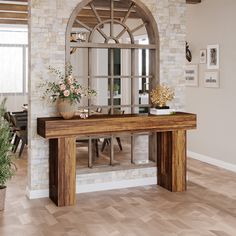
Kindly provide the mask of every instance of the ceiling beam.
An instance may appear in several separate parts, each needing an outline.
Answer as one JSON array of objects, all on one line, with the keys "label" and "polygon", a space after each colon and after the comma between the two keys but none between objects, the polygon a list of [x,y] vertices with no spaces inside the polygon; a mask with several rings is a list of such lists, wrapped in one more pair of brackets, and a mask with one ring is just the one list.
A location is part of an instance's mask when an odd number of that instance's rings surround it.
[{"label": "ceiling beam", "polygon": [[15,2],[28,3],[28,0],[1,0],[1,2]]},{"label": "ceiling beam", "polygon": [[22,20],[8,19],[0,19],[0,24],[12,24],[10,25],[14,24],[12,25],[18,24],[16,25],[20,24],[23,25],[27,25],[28,23],[28,21],[26,20]]},{"label": "ceiling beam", "polygon": [[[28,20],[28,0],[0,0],[0,24],[26,24],[28,23],[27,18]],[[79,14],[78,18],[84,22],[85,22],[91,26],[97,25],[97,21],[95,16],[92,10],[90,9],[83,9]],[[104,20],[108,17],[109,19],[110,15],[110,5],[107,1],[101,0],[96,0],[96,7],[100,7],[101,8],[96,10],[98,14]],[[122,11],[122,9],[126,9],[127,11],[127,6],[131,3],[130,2],[129,0],[128,1],[120,2],[115,2],[116,7],[114,13],[115,18],[121,18],[125,17],[126,11]],[[201,3],[201,0],[186,0],[187,5],[188,4],[194,4]],[[129,18],[139,18],[138,13],[134,12],[130,12]],[[78,26],[78,24],[74,25]],[[5,2],[7,3],[2,3]]]},{"label": "ceiling beam", "polygon": [[[74,29],[75,28],[85,28],[83,26],[76,22],[73,24]],[[91,28],[93,28],[98,24],[96,23],[91,23],[87,22],[89,23],[86,22],[86,25]]]},{"label": "ceiling beam", "polygon": [[[90,9],[84,9],[79,12],[79,16],[87,16],[85,17],[91,16],[95,16],[92,10]],[[98,15],[101,17],[110,17],[110,10],[97,10]],[[125,17],[125,16],[127,12],[128,11],[121,11],[115,10],[114,12],[114,16],[117,17]],[[129,16],[129,18],[139,18],[136,12],[131,12]]]},{"label": "ceiling beam", "polygon": [[[114,8],[116,9],[120,8],[118,9],[126,9],[126,11],[128,7],[129,8],[131,1],[127,0],[123,1],[115,1],[114,4]],[[110,9],[110,1],[104,0],[96,0],[94,3],[94,5],[97,9],[97,7],[102,8]]]},{"label": "ceiling beam", "polygon": [[28,14],[27,13],[23,13],[9,12],[0,12],[0,18],[3,19],[26,19],[28,18]]},{"label": "ceiling beam", "polygon": [[[98,21],[96,17],[94,16],[79,16],[76,18],[80,21],[85,23],[86,24],[87,22],[91,22],[97,24],[98,24]],[[102,22],[103,21],[111,18],[109,17],[101,17]],[[121,19],[122,18],[114,17],[114,19],[120,21]]]},{"label": "ceiling beam", "polygon": [[186,0],[186,3],[189,4],[194,4],[201,3],[201,0]]},{"label": "ceiling beam", "polygon": [[0,11],[8,11],[19,12],[17,11],[23,12],[27,12],[28,10],[28,6],[26,5],[14,4],[10,4],[0,3]]}]

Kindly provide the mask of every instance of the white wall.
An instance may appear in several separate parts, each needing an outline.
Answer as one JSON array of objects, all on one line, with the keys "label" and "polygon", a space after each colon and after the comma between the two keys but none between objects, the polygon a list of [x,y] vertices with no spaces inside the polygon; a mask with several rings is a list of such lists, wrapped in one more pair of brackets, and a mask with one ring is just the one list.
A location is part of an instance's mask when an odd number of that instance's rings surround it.
[{"label": "white wall", "polygon": [[191,5],[187,5],[187,41],[189,42],[193,57],[192,64],[199,63],[199,50],[204,49],[210,44],[220,44],[220,89],[210,88],[205,88],[203,84],[203,79],[204,73],[207,69],[206,64],[199,64],[199,87],[188,87],[186,92],[187,111],[197,113],[198,117],[198,126],[197,131],[189,132],[188,149],[193,152],[236,165],[236,124],[235,120],[236,114],[236,78],[235,74],[236,64],[236,29],[235,25],[236,21],[236,0],[203,0],[201,4]]}]

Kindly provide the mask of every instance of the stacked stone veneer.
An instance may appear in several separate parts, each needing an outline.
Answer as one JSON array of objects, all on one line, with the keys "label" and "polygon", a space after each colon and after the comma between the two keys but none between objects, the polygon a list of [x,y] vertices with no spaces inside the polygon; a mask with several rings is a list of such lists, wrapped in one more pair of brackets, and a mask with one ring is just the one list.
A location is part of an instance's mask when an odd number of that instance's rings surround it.
[{"label": "stacked stone veneer", "polygon": [[77,173],[76,186],[76,192],[79,193],[87,192],[91,192],[99,190],[106,190],[110,189],[119,188],[139,186],[140,184],[145,185],[152,185],[157,184],[157,172],[156,167],[138,167],[140,168],[122,169],[118,169],[111,171],[110,168],[105,172],[86,173],[86,174]]},{"label": "stacked stone veneer", "polygon": [[[48,142],[37,135],[36,126],[36,117],[55,115],[55,105],[47,103],[41,100],[42,91],[37,87],[42,81],[49,79],[48,70],[49,65],[63,68],[65,61],[65,34],[68,20],[73,10],[81,0],[31,0],[29,3],[30,11],[29,30],[30,44],[29,49],[30,57],[29,110],[29,147],[28,182],[28,187],[29,191],[48,189]],[[140,0],[149,8],[157,22],[160,40],[160,81],[167,83],[174,87],[176,92],[176,97],[173,105],[178,109],[184,109],[185,100],[184,79],[185,49],[185,11],[186,5],[184,0]],[[117,177],[113,175],[114,180]]]}]

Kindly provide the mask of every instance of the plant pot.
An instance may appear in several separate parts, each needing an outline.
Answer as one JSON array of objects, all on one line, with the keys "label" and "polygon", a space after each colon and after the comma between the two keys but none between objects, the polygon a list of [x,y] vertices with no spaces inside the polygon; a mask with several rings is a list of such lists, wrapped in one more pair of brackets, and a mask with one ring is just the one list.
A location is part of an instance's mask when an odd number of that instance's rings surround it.
[{"label": "plant pot", "polygon": [[64,98],[66,99],[58,99],[57,104],[57,108],[59,115],[63,117],[63,119],[72,119],[75,115],[75,113],[77,109],[77,102],[72,102],[70,101],[72,100]]},{"label": "plant pot", "polygon": [[6,186],[2,186],[4,187],[0,187],[0,211],[4,210],[5,202],[6,190]]}]

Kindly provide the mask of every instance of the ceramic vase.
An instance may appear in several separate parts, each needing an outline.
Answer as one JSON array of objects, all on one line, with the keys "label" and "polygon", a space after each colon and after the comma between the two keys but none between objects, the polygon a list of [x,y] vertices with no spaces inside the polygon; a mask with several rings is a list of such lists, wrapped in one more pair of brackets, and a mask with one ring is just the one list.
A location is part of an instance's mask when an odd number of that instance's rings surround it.
[{"label": "ceramic vase", "polygon": [[5,187],[0,187],[0,211],[4,210],[5,203],[6,191],[6,187],[4,186]]},{"label": "ceramic vase", "polygon": [[76,101],[72,102],[70,101],[72,100],[68,99],[64,98],[66,99],[58,99],[57,104],[57,108],[59,115],[63,117],[63,119],[72,119],[75,115],[75,113],[77,109],[77,103]]}]

